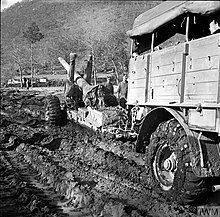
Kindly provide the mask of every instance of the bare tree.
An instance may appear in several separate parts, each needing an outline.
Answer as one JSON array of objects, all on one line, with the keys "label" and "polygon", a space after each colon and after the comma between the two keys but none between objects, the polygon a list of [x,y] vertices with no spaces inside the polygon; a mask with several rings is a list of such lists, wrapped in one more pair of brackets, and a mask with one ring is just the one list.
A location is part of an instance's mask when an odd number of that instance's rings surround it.
[{"label": "bare tree", "polygon": [[28,58],[29,60],[28,51],[28,46],[27,48],[26,44],[22,43],[22,41],[21,40],[18,44],[19,40],[13,40],[12,44],[11,45],[12,48],[10,54],[13,61],[14,67],[15,68],[17,68],[18,66],[20,77],[21,87],[23,87],[23,72],[25,68],[29,65],[29,63]]},{"label": "bare tree", "polygon": [[33,87],[33,48],[34,44],[44,38],[44,36],[40,31],[38,26],[34,21],[29,28],[28,26],[28,29],[24,32],[23,33],[23,37],[26,38],[30,46],[31,65],[31,84]]}]

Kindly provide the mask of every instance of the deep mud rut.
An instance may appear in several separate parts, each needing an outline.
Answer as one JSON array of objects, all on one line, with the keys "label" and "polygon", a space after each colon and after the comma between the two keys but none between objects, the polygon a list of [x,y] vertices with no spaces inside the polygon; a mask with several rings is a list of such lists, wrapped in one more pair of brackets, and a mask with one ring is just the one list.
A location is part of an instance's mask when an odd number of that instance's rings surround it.
[{"label": "deep mud rut", "polygon": [[[0,216],[112,216],[117,217],[124,216],[196,216],[196,206],[182,206],[166,200],[156,193],[147,174],[149,169],[145,162],[145,156],[134,152],[134,144],[130,142],[123,143],[115,140],[108,135],[100,135],[72,122],[68,122],[65,126],[61,127],[51,126],[43,121],[44,94],[35,91],[26,92],[11,90],[1,90],[1,99],[0,164]],[[204,204],[219,205],[218,197],[212,195],[204,201]]]}]

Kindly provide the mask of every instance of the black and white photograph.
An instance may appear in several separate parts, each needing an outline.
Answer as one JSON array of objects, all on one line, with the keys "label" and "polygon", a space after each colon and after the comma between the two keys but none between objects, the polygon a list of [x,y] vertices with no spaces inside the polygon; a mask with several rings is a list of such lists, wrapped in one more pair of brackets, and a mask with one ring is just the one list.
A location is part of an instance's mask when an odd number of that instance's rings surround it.
[{"label": "black and white photograph", "polygon": [[215,1],[127,0],[1,0],[0,132],[0,217],[220,217],[220,0]]}]

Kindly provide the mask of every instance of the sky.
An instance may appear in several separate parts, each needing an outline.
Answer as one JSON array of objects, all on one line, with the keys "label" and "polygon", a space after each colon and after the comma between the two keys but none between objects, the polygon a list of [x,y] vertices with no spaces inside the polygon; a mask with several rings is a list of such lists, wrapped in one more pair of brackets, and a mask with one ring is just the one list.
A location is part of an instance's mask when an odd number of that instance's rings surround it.
[{"label": "sky", "polygon": [[20,2],[22,0],[1,0],[1,11],[6,8],[9,7],[17,2]]}]

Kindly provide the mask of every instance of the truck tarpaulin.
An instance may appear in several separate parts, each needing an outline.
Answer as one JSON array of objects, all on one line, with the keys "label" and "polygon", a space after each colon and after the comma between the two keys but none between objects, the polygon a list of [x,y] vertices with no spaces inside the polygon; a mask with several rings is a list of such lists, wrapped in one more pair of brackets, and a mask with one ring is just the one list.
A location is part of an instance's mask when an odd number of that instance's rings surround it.
[{"label": "truck tarpaulin", "polygon": [[133,25],[133,29],[128,31],[127,30],[127,35],[131,38],[138,36],[144,35],[145,34],[149,34],[155,31],[156,29],[172,20],[181,15],[185,13],[197,14],[202,16],[214,14],[220,12],[220,1],[166,1],[151,9],[143,13],[136,18]]}]

